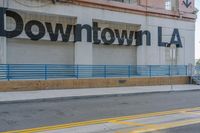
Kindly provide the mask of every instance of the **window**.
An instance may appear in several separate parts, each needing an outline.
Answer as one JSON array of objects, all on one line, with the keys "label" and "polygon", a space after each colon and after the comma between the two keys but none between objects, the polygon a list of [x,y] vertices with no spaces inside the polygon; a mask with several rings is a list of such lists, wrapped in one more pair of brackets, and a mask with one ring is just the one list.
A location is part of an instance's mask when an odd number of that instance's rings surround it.
[{"label": "window", "polygon": [[165,0],[165,9],[168,10],[177,10],[178,1],[176,0]]},{"label": "window", "polygon": [[172,5],[171,0],[165,0],[165,9],[168,10],[172,10]]}]

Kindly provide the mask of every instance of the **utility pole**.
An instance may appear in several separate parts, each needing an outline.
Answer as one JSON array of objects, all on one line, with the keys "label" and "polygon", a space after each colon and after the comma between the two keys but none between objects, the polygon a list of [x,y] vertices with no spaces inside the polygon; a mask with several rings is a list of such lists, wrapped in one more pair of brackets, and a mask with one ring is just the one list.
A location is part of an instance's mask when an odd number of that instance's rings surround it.
[{"label": "utility pole", "polygon": [[[171,44],[170,47],[170,51],[171,63],[171,67],[170,72],[171,70],[170,75],[170,81],[171,87],[171,91],[173,91],[173,85],[172,81],[173,69],[174,64],[175,66],[176,58],[176,44]],[[172,72],[172,73],[171,74],[171,72]]]}]

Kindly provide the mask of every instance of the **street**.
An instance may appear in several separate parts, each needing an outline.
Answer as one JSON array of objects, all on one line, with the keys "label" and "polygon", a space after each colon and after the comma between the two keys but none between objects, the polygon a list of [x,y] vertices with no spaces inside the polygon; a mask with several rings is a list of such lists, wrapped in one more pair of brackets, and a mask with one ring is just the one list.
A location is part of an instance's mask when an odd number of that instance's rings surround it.
[{"label": "street", "polygon": [[[42,102],[15,103],[5,104],[0,104],[0,132],[33,128],[47,126],[53,126],[55,125],[94,120],[128,116],[136,116],[140,114],[147,114],[147,116],[156,117],[158,115],[149,115],[149,113],[168,111],[173,110],[171,113],[167,114],[170,115],[177,113],[177,115],[182,111],[194,113],[196,108],[200,107],[200,91],[188,91],[186,92],[175,92],[140,94],[129,95],[125,96],[109,97],[103,97],[83,99],[59,100],[53,100]],[[171,128],[166,128],[158,129],[158,131],[153,131],[153,133],[161,132],[166,133],[197,133],[200,129],[199,122],[198,115],[197,113],[194,115],[175,116],[171,116],[166,119],[172,119],[172,117],[176,118],[180,117],[185,120],[190,119],[193,119],[181,125],[185,125],[181,127],[179,122],[179,126]],[[184,108],[190,108],[189,110]],[[184,111],[179,109],[185,109]],[[164,112],[163,115],[166,115]],[[145,120],[142,121],[145,122]]]}]

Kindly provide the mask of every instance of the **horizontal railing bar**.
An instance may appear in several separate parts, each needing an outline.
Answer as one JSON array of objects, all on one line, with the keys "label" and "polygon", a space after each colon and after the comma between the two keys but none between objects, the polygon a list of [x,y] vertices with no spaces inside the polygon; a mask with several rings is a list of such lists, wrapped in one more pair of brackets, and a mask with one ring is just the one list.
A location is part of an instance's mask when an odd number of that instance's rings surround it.
[{"label": "horizontal railing bar", "polygon": [[[55,78],[91,78],[100,77],[104,78],[121,77],[146,77],[167,76],[179,75],[187,76],[188,71],[188,67],[184,65],[168,66],[170,65],[78,65],[56,64],[0,64],[0,78],[1,80],[5,79],[9,80],[20,79],[46,79],[44,80]],[[196,70],[200,70],[200,67],[195,67]]]}]

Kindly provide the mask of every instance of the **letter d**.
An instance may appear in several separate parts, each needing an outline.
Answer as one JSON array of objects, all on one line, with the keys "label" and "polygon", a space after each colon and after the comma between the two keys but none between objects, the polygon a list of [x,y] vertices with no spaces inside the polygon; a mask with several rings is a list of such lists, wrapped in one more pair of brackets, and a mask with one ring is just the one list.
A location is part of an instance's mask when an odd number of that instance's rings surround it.
[{"label": "letter d", "polygon": [[[17,36],[21,34],[23,30],[23,21],[21,16],[15,12],[7,10],[6,8],[0,8],[0,36],[4,36],[4,37],[6,36],[8,38],[12,38]],[[4,20],[4,16],[6,12],[6,16],[13,18],[15,20],[16,26],[14,30],[10,31],[6,31],[5,29]]]}]

